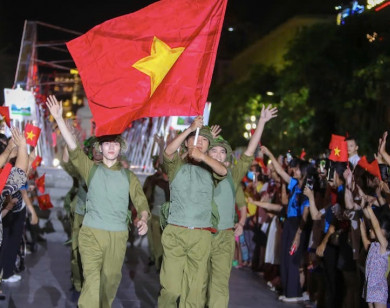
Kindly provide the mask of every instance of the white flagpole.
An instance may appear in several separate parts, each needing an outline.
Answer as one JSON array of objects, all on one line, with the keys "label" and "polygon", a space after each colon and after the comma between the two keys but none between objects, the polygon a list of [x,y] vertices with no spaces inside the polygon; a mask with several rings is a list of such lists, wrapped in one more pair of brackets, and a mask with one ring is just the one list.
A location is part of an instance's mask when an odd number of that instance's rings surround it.
[{"label": "white flagpole", "polygon": [[198,145],[197,144],[197,140],[199,135],[199,130],[201,129],[198,128],[197,127],[195,136],[194,141],[194,146]]}]

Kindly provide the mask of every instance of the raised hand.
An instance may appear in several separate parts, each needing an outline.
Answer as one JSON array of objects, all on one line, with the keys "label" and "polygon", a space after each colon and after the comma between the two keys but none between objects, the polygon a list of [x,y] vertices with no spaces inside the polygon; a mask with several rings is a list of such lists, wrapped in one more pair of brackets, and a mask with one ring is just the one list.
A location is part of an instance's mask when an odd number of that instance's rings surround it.
[{"label": "raised hand", "polygon": [[54,95],[49,95],[49,96],[47,99],[46,105],[47,105],[51,114],[55,120],[62,118],[63,109],[62,105],[62,101],[58,102],[58,101]]},{"label": "raised hand", "polygon": [[23,133],[16,127],[12,127],[11,129],[12,137],[12,142],[18,147],[24,147],[28,144],[26,144],[26,139]]},{"label": "raised hand", "polygon": [[165,144],[164,137],[159,135],[156,133],[154,136],[154,141],[162,148],[163,148]]},{"label": "raised hand", "polygon": [[379,139],[378,153],[382,155],[385,153],[386,153],[386,141],[388,133],[386,130],[383,134],[382,138]]},{"label": "raised hand", "polygon": [[265,109],[265,107],[263,104],[259,121],[261,121],[265,123],[272,119],[272,118],[277,117],[277,113],[278,111],[277,107],[273,107],[272,109],[272,105],[268,105]]},{"label": "raised hand", "polygon": [[209,128],[211,128],[211,133],[214,139],[217,138],[222,130],[219,125],[213,125]]},{"label": "raised hand", "polygon": [[197,116],[192,123],[190,127],[190,128],[192,132],[196,130],[197,128],[201,128],[203,125],[203,116]]},{"label": "raised hand", "polygon": [[261,146],[260,149],[263,154],[268,156],[272,155],[272,154],[269,149],[265,146]]}]

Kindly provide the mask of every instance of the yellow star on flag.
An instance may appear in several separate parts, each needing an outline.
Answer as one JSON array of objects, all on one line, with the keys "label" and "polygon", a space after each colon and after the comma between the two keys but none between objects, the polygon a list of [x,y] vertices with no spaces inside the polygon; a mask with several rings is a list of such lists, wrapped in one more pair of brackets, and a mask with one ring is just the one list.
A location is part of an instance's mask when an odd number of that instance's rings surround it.
[{"label": "yellow star on flag", "polygon": [[341,151],[337,146],[334,150],[335,157],[336,156],[340,156],[340,151]]},{"label": "yellow star on flag", "polygon": [[33,132],[34,131],[29,131],[31,132],[27,132],[27,139],[34,140],[35,135],[36,136]]},{"label": "yellow star on flag", "polygon": [[174,64],[180,56],[185,49],[184,47],[171,48],[165,43],[161,40],[154,36],[151,48],[151,55],[141,59],[131,66],[151,77],[151,91],[150,96],[152,96],[154,92],[160,84]]}]

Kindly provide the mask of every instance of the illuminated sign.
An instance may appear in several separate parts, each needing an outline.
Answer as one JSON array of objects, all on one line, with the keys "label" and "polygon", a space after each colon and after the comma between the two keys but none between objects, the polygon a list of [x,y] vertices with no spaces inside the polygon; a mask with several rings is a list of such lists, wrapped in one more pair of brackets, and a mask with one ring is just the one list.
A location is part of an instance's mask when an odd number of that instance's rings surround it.
[{"label": "illuminated sign", "polygon": [[367,0],[367,9],[371,9],[376,6],[380,4],[381,4],[387,0]]},{"label": "illuminated sign", "polygon": [[[337,18],[337,25],[342,25],[345,23],[345,19],[352,15],[360,14],[364,12],[364,5],[360,5],[359,6],[358,1],[354,0],[356,1],[352,1],[350,5],[342,8],[340,13],[338,13]],[[370,1],[374,1],[376,0],[367,0]],[[378,0],[375,1],[379,1],[380,0]]]},{"label": "illuminated sign", "polygon": [[378,11],[390,5],[390,1],[389,1],[387,2],[386,2],[375,8],[375,11]]}]

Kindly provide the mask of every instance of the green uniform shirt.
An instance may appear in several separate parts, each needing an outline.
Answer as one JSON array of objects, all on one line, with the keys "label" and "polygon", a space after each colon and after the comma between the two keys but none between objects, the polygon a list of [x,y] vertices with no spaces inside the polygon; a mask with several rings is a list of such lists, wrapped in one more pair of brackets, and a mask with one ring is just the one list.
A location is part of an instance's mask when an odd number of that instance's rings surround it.
[{"label": "green uniform shirt", "polygon": [[[219,214],[219,219],[218,230],[223,230],[233,228],[234,226],[235,207],[236,201],[236,194],[240,187],[239,186],[242,179],[248,170],[254,158],[253,156],[246,156],[244,153],[240,158],[236,166],[234,166],[232,170],[228,172],[228,176],[220,182],[218,184],[214,191],[214,200],[217,205]],[[239,194],[238,207],[245,206],[245,200],[246,199],[242,200],[243,195]]]},{"label": "green uniform shirt", "polygon": [[[87,206],[84,221],[84,225],[99,229],[111,231],[122,231],[127,230],[127,212],[129,199],[128,198],[129,194],[139,216],[143,211],[147,211],[150,217],[148,204],[141,185],[134,173],[130,171],[130,184],[126,173],[119,162],[109,168],[101,162],[96,170],[89,185],[88,190]],[[70,159],[85,181],[88,181],[89,174],[94,162],[87,157],[79,146],[74,150],[69,152]],[[95,198],[98,194],[100,199]]]},{"label": "green uniform shirt", "polygon": [[80,175],[76,168],[72,163],[70,160],[67,162],[62,161],[61,164],[62,168],[72,177],[77,178],[78,182],[77,192],[75,198],[77,198],[76,202],[75,213],[84,216],[85,212],[85,206],[87,197],[87,193],[86,184],[84,180]]},{"label": "green uniform shirt", "polygon": [[211,219],[212,203],[214,184],[213,176],[217,180],[224,178],[210,172],[206,165],[196,165],[187,163],[181,159],[177,152],[171,160],[164,153],[164,167],[167,172],[170,184],[170,205],[169,210],[168,223],[192,228],[203,228],[212,226]]}]

